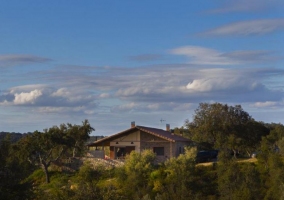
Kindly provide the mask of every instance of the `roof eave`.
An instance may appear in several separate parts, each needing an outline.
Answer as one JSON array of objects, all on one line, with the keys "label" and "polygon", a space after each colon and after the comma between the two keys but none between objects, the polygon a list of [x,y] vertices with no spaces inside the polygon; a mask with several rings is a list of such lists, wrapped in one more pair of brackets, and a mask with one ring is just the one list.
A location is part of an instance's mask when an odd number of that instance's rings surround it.
[{"label": "roof eave", "polygon": [[89,146],[97,146],[101,143],[107,141],[116,137],[117,136],[127,133],[127,132],[132,130],[137,129],[137,127],[134,127],[130,128],[121,132],[115,134],[108,137],[103,138],[94,142],[90,144],[87,145]]},{"label": "roof eave", "polygon": [[140,127],[138,127],[138,129],[150,134],[151,134],[160,138],[167,140],[171,142],[175,142],[176,141],[170,138],[165,137],[150,131],[144,129]]}]

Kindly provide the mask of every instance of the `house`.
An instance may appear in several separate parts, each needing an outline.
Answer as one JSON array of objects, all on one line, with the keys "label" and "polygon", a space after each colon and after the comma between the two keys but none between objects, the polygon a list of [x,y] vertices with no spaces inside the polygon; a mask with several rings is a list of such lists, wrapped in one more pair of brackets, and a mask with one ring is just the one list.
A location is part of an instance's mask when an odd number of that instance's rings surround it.
[{"label": "house", "polygon": [[156,154],[157,158],[157,162],[162,162],[169,158],[176,157],[184,152],[184,147],[193,144],[189,139],[185,138],[180,135],[176,135],[171,132],[169,123],[166,126],[166,130],[142,126],[136,126],[135,122],[131,122],[131,127],[128,129],[110,136],[103,138],[88,145],[90,147],[102,147],[103,151],[105,146],[110,148],[110,159],[117,159],[124,158],[124,156],[132,151],[141,152],[146,149],[152,149]]}]

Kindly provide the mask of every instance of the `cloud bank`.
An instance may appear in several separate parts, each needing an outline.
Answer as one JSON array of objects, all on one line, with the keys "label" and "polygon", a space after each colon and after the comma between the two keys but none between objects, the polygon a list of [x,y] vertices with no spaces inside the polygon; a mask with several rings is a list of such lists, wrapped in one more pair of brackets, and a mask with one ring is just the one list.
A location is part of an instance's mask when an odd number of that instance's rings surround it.
[{"label": "cloud bank", "polygon": [[274,61],[278,59],[276,56],[273,56],[272,52],[261,50],[242,51],[224,52],[219,51],[215,49],[207,48],[199,46],[185,46],[177,48],[170,50],[170,54],[185,56],[189,59],[188,63],[194,64],[205,65],[236,65],[247,64],[266,63],[269,61]]},{"label": "cloud bank", "polygon": [[12,66],[23,65],[35,63],[43,63],[51,61],[51,59],[37,56],[33,55],[27,55],[11,54],[8,54],[4,55],[0,55],[0,67],[10,67]]},{"label": "cloud bank", "polygon": [[179,56],[184,56],[188,59],[187,64],[176,64],[152,65],[134,68],[106,66],[101,67],[95,66],[81,66],[69,65],[60,66],[44,71],[35,71],[29,76],[37,77],[36,82],[41,80],[50,84],[42,84],[26,85],[8,88],[0,92],[0,105],[12,107],[31,107],[34,112],[45,113],[83,113],[87,115],[98,113],[142,112],[177,111],[191,109],[192,105],[204,101],[208,102],[213,101],[230,103],[239,102],[246,102],[259,107],[267,102],[281,102],[283,98],[283,90],[272,89],[266,81],[275,77],[281,77],[284,73],[281,69],[257,67],[258,63],[273,62],[277,60],[272,52],[259,50],[223,52],[219,50],[205,47],[188,45],[171,49],[168,54]]},{"label": "cloud bank", "polygon": [[219,13],[224,14],[222,13],[241,12],[250,12],[263,11],[283,5],[283,1],[279,0],[269,0],[271,1],[263,0],[237,0],[239,1],[231,0],[225,0],[227,1],[223,1],[223,3],[219,8],[208,11],[212,14],[217,14]]},{"label": "cloud bank", "polygon": [[207,31],[200,33],[200,35],[207,36],[227,36],[225,35],[234,36],[241,36],[258,35],[262,35],[274,32],[279,30],[283,30],[284,28],[284,18],[279,18],[281,19],[261,19],[246,21],[241,21],[227,24]]},{"label": "cloud bank", "polygon": [[0,106],[17,106],[34,108],[34,111],[39,112],[44,112],[48,113],[53,112],[76,112],[89,113],[93,111],[96,106],[96,98],[93,96],[80,91],[75,89],[71,90],[66,88],[61,88],[57,89],[44,85],[25,85],[27,86],[22,86],[10,88],[8,91],[0,93]]}]

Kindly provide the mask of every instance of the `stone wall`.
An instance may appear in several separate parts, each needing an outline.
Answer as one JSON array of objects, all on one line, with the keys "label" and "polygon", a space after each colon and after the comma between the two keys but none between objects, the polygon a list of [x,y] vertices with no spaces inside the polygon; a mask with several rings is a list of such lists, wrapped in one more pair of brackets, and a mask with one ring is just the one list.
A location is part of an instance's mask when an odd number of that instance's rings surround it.
[{"label": "stone wall", "polygon": [[157,154],[156,158],[156,161],[159,162],[163,162],[168,159],[171,158],[170,143],[171,142],[141,142],[141,147],[143,147],[142,151],[143,150],[148,149],[153,150],[154,147],[164,147],[164,156],[158,156]]},{"label": "stone wall", "polygon": [[175,151],[174,155],[177,157],[178,155],[179,157],[179,155],[184,153],[184,147],[190,146],[191,144],[191,142],[184,142],[178,141],[180,142],[176,142]]},{"label": "stone wall", "polygon": [[164,156],[158,156],[156,157],[156,161],[157,163],[162,162],[170,158],[174,155],[175,147],[175,143],[167,141],[167,140],[160,138],[145,132],[141,131],[141,151],[146,150],[144,149],[149,149],[153,150],[154,147],[164,147]]},{"label": "stone wall", "polygon": [[105,154],[104,150],[90,150],[87,152],[91,155],[88,155],[95,158],[99,158],[104,159],[105,158]]}]

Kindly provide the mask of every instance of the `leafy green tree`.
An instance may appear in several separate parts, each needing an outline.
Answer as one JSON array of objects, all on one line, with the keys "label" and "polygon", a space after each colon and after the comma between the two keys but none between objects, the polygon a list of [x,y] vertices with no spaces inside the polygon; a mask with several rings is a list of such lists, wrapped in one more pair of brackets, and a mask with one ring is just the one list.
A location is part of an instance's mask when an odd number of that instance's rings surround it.
[{"label": "leafy green tree", "polygon": [[69,137],[71,145],[73,148],[72,152],[72,156],[74,157],[77,155],[82,155],[86,149],[86,147],[85,142],[90,138],[89,134],[93,131],[95,131],[95,129],[91,127],[87,119],[84,121],[83,121],[81,126],[79,125],[73,125],[69,123],[68,122],[67,126],[63,124],[62,126],[66,129],[66,133],[67,137]]},{"label": "leafy green tree", "polygon": [[185,137],[189,137],[188,129],[182,126],[180,128],[176,127],[173,129],[175,130],[173,130],[175,135],[179,135]]},{"label": "leafy green tree", "polygon": [[234,200],[243,199],[248,200],[261,199],[264,197],[261,193],[261,176],[255,163],[246,162],[242,163],[237,161],[235,158],[230,156],[228,151],[220,151],[218,157],[217,169],[218,179],[217,178],[218,185],[219,198],[222,199]]},{"label": "leafy green tree", "polygon": [[99,167],[95,169],[92,167],[90,163],[85,163],[80,169],[78,173],[74,178],[73,176],[71,187],[73,191],[73,195],[68,199],[81,200],[96,199],[98,200],[103,199],[101,193],[99,185],[98,185],[103,175],[104,171],[103,167]]},{"label": "leafy green tree", "polygon": [[242,136],[242,147],[241,149],[246,152],[249,157],[251,156],[253,152],[255,152],[260,146],[260,145],[262,138],[263,137],[268,135],[270,131],[268,127],[262,122],[259,122],[252,120],[246,124],[246,129],[243,135]]},{"label": "leafy green tree", "polygon": [[175,199],[185,200],[186,199],[194,199],[195,185],[194,181],[195,161],[196,149],[192,148],[187,148],[185,154],[181,154],[178,158],[172,158],[166,161],[165,164],[158,169],[152,172],[150,177],[152,182],[154,191],[157,195],[158,199],[166,200]]},{"label": "leafy green tree", "polygon": [[276,150],[280,150],[281,153],[283,153],[284,151],[283,141],[282,141],[284,137],[284,125],[280,124],[281,123],[277,124],[271,123],[273,124],[268,124],[269,129],[270,127],[270,131],[269,135],[267,135],[266,139],[268,140],[270,144],[272,149]]},{"label": "leafy green tree", "polygon": [[56,162],[63,154],[67,147],[66,146],[63,140],[59,140],[58,135],[54,136],[55,134],[59,134],[59,131],[55,131],[55,126],[48,131],[41,133],[37,131],[21,140],[20,143],[27,156],[28,161],[32,164],[33,164],[37,165],[41,167],[45,173],[46,177],[46,182],[49,183],[50,181],[50,177],[48,171],[48,167],[49,167],[51,163]]},{"label": "leafy green tree", "polygon": [[251,163],[247,163],[241,164],[233,160],[228,160],[224,162],[222,161],[218,163],[218,169],[217,167],[218,175],[218,186],[220,197],[220,199],[229,200],[237,200],[241,199],[246,200],[262,199],[260,192],[260,178],[259,174],[255,165]]},{"label": "leafy green tree", "polygon": [[[263,199],[267,199],[271,200],[282,199],[284,198],[283,190],[284,182],[284,165],[281,147],[282,138],[282,125],[277,124],[276,127],[272,124],[272,130],[268,136],[262,138],[260,150],[257,156],[258,160],[258,169],[260,173],[261,177]],[[277,146],[280,145],[280,151],[279,153]]]},{"label": "leafy green tree", "polygon": [[[50,177],[48,171],[49,166],[53,163],[55,163],[61,158],[68,156],[68,151],[72,151],[73,149],[78,147],[82,148],[82,144],[86,141],[90,133],[94,130],[90,125],[86,119],[82,126],[72,125],[67,126],[64,124],[60,125],[60,127],[55,126],[45,130],[43,133],[36,131],[32,134],[30,134],[26,137],[19,141],[19,145],[30,163],[37,165],[41,167],[45,173],[46,177],[46,182],[49,183],[50,181]],[[76,136],[77,133],[80,136]],[[82,135],[86,135],[83,137]]]},{"label": "leafy green tree", "polygon": [[257,155],[258,159],[258,161],[263,168],[263,169],[267,170],[268,168],[269,162],[269,158],[276,153],[280,153],[281,156],[283,153],[284,145],[283,147],[284,130],[284,126],[281,124],[267,124],[267,126],[270,130],[269,134],[264,137],[262,137],[262,139],[260,143],[259,154]]},{"label": "leafy green tree", "polygon": [[270,123],[272,124],[267,124],[265,125],[269,128],[270,132],[268,136],[266,137],[272,142],[274,142],[282,138],[283,136],[284,138],[284,125],[280,123]]},{"label": "leafy green tree", "polygon": [[122,189],[126,199],[140,199],[147,194],[151,194],[151,186],[148,184],[150,175],[154,168],[155,155],[152,150],[145,150],[140,153],[133,151],[128,155],[127,154],[124,166],[119,169],[117,169],[117,175],[119,180],[119,184]]},{"label": "leafy green tree", "polygon": [[14,144],[12,144],[8,135],[7,137],[0,141],[0,199],[11,200],[23,199],[27,199],[28,197],[32,198],[32,192],[30,183],[23,180],[30,174],[33,168],[29,165],[25,163],[18,153],[14,148]]},{"label": "leafy green tree", "polygon": [[229,149],[233,151],[235,156],[238,150],[242,149],[249,150],[252,144],[257,144],[260,142],[261,136],[268,133],[258,132],[254,130],[262,130],[259,128],[260,124],[256,123],[252,117],[248,113],[244,111],[240,105],[233,106],[229,106],[226,104],[215,103],[211,104],[205,103],[200,103],[198,108],[195,110],[195,114],[192,122],[186,121],[185,126],[189,129],[190,137],[192,140],[203,144],[207,144],[210,148]]},{"label": "leafy green tree", "polygon": [[264,199],[274,199],[272,200],[280,199],[281,195],[283,198],[283,193],[282,189],[284,184],[284,167],[283,158],[277,153],[271,153],[268,159],[268,167],[266,173],[265,180],[267,191]]}]

